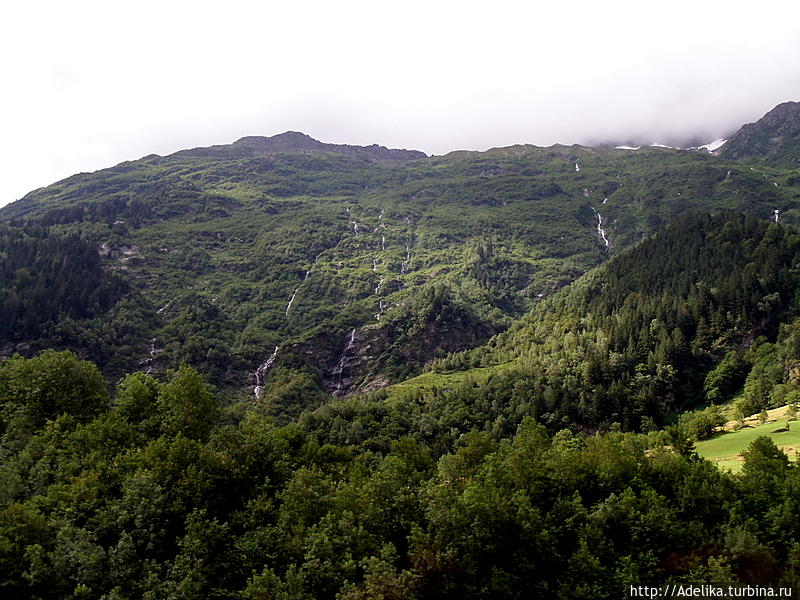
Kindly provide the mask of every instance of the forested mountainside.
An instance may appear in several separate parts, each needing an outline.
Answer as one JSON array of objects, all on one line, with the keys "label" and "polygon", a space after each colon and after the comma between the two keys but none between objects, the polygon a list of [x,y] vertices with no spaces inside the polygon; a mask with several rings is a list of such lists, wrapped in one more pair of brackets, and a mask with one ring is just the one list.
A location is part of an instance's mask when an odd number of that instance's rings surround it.
[{"label": "forested mountainside", "polygon": [[[32,353],[46,347],[69,348],[96,362],[112,381],[124,369],[160,373],[187,361],[233,398],[260,396],[295,413],[328,397],[378,389],[419,373],[430,360],[484,343],[551,294],[686,211],[731,209],[787,224],[795,223],[799,183],[791,171],[723,160],[707,153],[658,148],[635,150],[521,146],[432,157],[413,152],[323,144],[301,134],[289,133],[271,138],[245,138],[235,144],[148,157],[91,174],[81,174],[34,192],[0,212],[17,238],[79,239],[99,250],[102,270],[121,279],[131,289],[110,306],[94,306],[92,315],[107,314],[100,321],[68,312],[70,332],[50,331],[2,339],[4,352]],[[8,309],[14,322],[35,321],[41,306],[22,287]],[[44,315],[65,312],[54,305]]]},{"label": "forested mountainside", "polygon": [[589,436],[565,427],[553,435],[516,406],[517,427],[485,421],[486,399],[466,394],[457,412],[443,415],[433,398],[429,413],[407,411],[420,400],[380,401],[366,398],[335,401],[282,428],[255,409],[234,420],[193,369],[183,366],[162,383],[140,372],[121,379],[111,404],[100,371],[67,352],[46,351],[33,359],[13,358],[0,363],[0,453],[0,590],[8,598],[241,598],[245,599],[488,598],[628,598],[631,585],[698,583],[798,586],[800,569],[800,469],[766,437],[756,440],[745,453],[743,472],[736,477],[697,457],[684,428],[646,434],[612,432]]},{"label": "forested mountainside", "polygon": [[[800,468],[770,438],[756,438],[744,452],[741,473],[732,474],[697,456],[694,442],[714,434],[726,411],[740,418],[783,405],[795,416],[800,398],[800,237],[797,231],[798,173],[764,154],[740,162],[703,152],[656,148],[634,150],[521,146],[432,158],[410,151],[323,144],[297,133],[143,159],[59,182],[0,210],[0,332],[5,359],[0,360],[0,594],[10,598],[233,598],[252,599],[629,598],[631,586],[707,582],[800,587]],[[781,432],[793,433],[797,423],[788,417]]]},{"label": "forested mountainside", "polygon": [[794,384],[800,310],[800,236],[780,225],[734,213],[714,215],[689,214],[679,218],[656,235],[598,267],[567,288],[540,303],[531,312],[485,346],[434,361],[416,385],[397,386],[406,393],[422,397],[424,405],[442,406],[442,414],[457,413],[457,407],[471,401],[484,407],[472,425],[504,423],[513,428],[521,415],[533,415],[553,432],[565,426],[597,430],[621,426],[626,430],[650,430],[674,422],[678,414],[688,409],[730,401],[746,382],[747,415],[781,404]]}]

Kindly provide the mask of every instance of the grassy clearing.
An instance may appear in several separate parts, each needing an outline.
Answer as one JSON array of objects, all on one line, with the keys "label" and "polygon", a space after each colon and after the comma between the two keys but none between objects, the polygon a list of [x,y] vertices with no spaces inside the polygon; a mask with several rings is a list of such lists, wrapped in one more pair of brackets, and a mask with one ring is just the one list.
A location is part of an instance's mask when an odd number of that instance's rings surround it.
[{"label": "grassy clearing", "polygon": [[[751,417],[745,420],[745,426],[737,431],[732,430],[734,422],[728,423],[724,428],[724,432],[711,439],[696,443],[697,453],[702,457],[714,462],[721,468],[735,472],[739,472],[742,468],[743,460],[741,454],[757,437],[766,435],[773,440],[775,444],[793,460],[797,460],[800,447],[800,421],[789,421],[785,416],[787,406],[768,411],[769,420],[762,425],[758,424],[757,417]],[[779,431],[787,428],[789,431]]]},{"label": "grassy clearing", "polygon": [[436,389],[444,391],[472,383],[479,384],[484,382],[491,374],[508,365],[495,366],[475,368],[468,371],[463,371],[448,373],[425,373],[385,388],[389,399],[402,397],[407,394],[419,393],[426,394]]}]

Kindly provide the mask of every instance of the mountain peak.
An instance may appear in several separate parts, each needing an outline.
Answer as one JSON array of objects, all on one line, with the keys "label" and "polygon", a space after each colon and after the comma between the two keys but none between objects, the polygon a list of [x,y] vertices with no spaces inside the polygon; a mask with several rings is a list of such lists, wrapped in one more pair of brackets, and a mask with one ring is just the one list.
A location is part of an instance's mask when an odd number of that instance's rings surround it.
[{"label": "mountain peak", "polygon": [[319,150],[324,148],[325,144],[302,132],[291,131],[287,131],[270,137],[264,136],[252,136],[242,137],[231,145],[234,147],[242,147],[265,151],[306,150]]},{"label": "mountain peak", "polygon": [[417,150],[391,149],[375,144],[364,146],[324,143],[304,133],[295,131],[288,131],[272,136],[246,136],[229,145],[219,145],[182,151],[175,154],[177,156],[196,156],[224,158],[240,158],[255,157],[283,153],[304,153],[325,152],[346,155],[350,157],[369,160],[381,160],[404,161],[425,158],[426,154]]},{"label": "mountain peak", "polygon": [[800,161],[800,102],[789,101],[779,104],[754,123],[747,124],[734,134],[722,148],[720,153],[723,157],[732,159],[753,158],[768,158],[774,161],[796,164]]}]

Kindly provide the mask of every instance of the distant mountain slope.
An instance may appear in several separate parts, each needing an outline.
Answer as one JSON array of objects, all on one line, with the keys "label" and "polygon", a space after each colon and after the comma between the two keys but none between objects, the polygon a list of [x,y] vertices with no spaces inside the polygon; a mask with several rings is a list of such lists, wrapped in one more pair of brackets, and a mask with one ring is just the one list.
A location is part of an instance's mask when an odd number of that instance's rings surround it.
[{"label": "distant mountain slope", "polygon": [[136,346],[149,330],[157,326],[159,320],[154,310],[129,283],[126,279],[104,267],[97,246],[75,235],[63,235],[41,227],[8,227],[0,224],[0,357],[16,353],[31,354],[50,347],[68,347],[96,361],[110,377],[118,377],[137,365],[138,360]]},{"label": "distant mountain slope", "polygon": [[[786,224],[798,223],[798,188],[789,171],[728,161],[706,153],[657,148],[635,150],[521,146],[427,157],[414,152],[324,144],[302,134],[289,133],[271,138],[244,138],[231,145],[185,151],[163,157],[153,155],[97,172],[77,175],[37,191],[0,210],[0,217],[9,227],[44,226],[56,235],[77,235],[98,249],[103,268],[124,279],[156,312],[150,317],[132,319],[139,342],[124,341],[130,366],[161,373],[185,360],[234,397],[255,397],[279,412],[293,412],[329,396],[376,389],[418,373],[427,362],[451,352],[476,346],[503,330],[547,296],[687,211],[732,209]],[[117,329],[102,335],[105,347],[113,348]]]},{"label": "distant mountain slope", "polygon": [[244,137],[229,145],[221,145],[180,151],[170,156],[181,157],[189,156],[223,158],[246,158],[261,157],[279,153],[290,153],[294,152],[311,153],[327,152],[345,155],[350,157],[371,160],[404,161],[426,158],[427,154],[415,150],[391,149],[375,144],[366,147],[362,146],[323,143],[303,133],[290,131],[270,137],[256,136]]},{"label": "distant mountain slope", "polygon": [[736,160],[750,158],[766,159],[771,164],[793,167],[800,166],[800,102],[785,102],[772,109],[756,122],[745,125],[731,137],[720,150],[720,155],[726,158]]}]

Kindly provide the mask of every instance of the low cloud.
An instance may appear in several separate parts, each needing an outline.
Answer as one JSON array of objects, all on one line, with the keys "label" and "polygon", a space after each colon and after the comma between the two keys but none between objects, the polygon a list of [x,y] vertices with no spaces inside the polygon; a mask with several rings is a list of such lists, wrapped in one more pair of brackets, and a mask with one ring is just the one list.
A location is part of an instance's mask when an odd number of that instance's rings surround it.
[{"label": "low cloud", "polygon": [[5,93],[2,101],[4,178],[0,185],[0,205],[78,171],[90,171],[155,152],[163,155],[187,147],[231,142],[244,135],[269,135],[297,129],[324,141],[415,148],[434,154],[515,144],[685,143],[711,141],[755,120],[781,101],[800,99],[800,37],[796,32],[800,7],[788,2],[745,14],[715,0],[699,4],[680,0],[658,10],[639,2],[573,2],[568,5],[520,7],[516,2],[482,3],[410,1],[391,8],[355,1],[272,7],[237,1],[225,5],[177,2],[166,5],[145,0],[132,12],[94,0],[55,6],[45,16],[29,5],[14,7],[17,29],[0,42],[4,55],[19,57],[0,66]]}]

